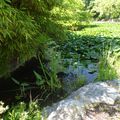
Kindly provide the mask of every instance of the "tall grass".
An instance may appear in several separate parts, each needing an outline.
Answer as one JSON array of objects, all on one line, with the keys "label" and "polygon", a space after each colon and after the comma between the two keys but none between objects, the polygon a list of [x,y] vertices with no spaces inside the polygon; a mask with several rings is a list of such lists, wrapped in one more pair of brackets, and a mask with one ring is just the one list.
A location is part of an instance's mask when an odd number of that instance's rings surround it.
[{"label": "tall grass", "polygon": [[119,72],[120,70],[119,65],[120,67],[120,62],[119,58],[120,56],[119,49],[117,49],[114,43],[114,41],[111,41],[110,44],[105,45],[105,49],[103,49],[102,53],[102,57],[101,55],[98,66],[98,76],[97,80],[103,81],[107,80],[111,80],[116,79],[120,77]]}]

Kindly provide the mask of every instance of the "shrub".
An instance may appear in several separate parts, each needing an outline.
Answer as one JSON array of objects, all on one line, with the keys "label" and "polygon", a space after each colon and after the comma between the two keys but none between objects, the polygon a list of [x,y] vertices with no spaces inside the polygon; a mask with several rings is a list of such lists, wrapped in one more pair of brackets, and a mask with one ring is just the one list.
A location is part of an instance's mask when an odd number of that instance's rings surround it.
[{"label": "shrub", "polygon": [[91,11],[92,12],[96,15],[94,16],[96,16],[100,19],[112,19],[119,18],[120,16],[120,1],[118,0],[94,0],[96,1],[92,2],[90,7],[92,8]]}]

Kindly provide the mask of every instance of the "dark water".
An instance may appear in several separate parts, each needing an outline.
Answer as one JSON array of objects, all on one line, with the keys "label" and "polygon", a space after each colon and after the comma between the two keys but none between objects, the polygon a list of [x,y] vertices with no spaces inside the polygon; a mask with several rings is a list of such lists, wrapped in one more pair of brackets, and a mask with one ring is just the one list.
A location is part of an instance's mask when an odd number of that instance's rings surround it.
[{"label": "dark water", "polygon": [[64,84],[65,84],[64,86],[65,90],[69,93],[72,91],[71,87],[68,86],[72,86],[72,84],[78,80],[78,78],[82,80],[84,80],[84,84],[92,83],[93,82],[97,79],[98,73],[98,68],[97,63],[88,63],[85,65],[81,63],[79,62],[81,61],[75,62],[74,63],[72,59],[67,59],[67,63],[68,61],[70,65],[66,68],[65,73],[67,74],[65,78],[64,79]]},{"label": "dark water", "polygon": [[97,66],[96,65],[91,63],[91,64],[88,65],[88,67],[80,66],[75,67],[73,66],[69,66],[67,70],[66,71],[66,72],[71,73],[77,76],[78,77],[82,75],[85,76],[86,80],[86,83],[90,83],[95,81],[94,80],[97,78]]}]

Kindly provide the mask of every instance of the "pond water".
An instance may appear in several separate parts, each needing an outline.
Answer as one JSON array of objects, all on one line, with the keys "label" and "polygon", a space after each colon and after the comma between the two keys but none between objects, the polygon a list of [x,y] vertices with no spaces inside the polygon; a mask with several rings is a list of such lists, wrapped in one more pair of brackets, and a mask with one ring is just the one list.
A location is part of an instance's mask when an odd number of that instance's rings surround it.
[{"label": "pond water", "polygon": [[[87,63],[87,62],[86,60],[86,65],[85,65],[79,61],[75,62],[74,61],[73,59],[66,59],[63,61],[69,63],[69,64],[66,68],[65,72],[67,75],[65,76],[63,82],[64,80],[64,89],[69,93],[75,89],[73,88],[72,90],[71,86],[75,83],[78,84],[79,84],[79,82],[77,83],[78,79],[84,82],[84,84],[92,83],[93,82],[97,79],[98,73],[98,65],[99,64],[95,63],[90,62],[92,63]],[[79,88],[79,85],[75,85],[78,86]]]}]

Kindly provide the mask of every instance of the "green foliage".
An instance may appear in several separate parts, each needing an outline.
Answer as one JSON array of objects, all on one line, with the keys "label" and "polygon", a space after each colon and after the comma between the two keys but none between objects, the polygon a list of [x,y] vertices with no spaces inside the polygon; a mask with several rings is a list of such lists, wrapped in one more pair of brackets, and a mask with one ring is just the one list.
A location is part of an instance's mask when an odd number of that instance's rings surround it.
[{"label": "green foliage", "polygon": [[91,18],[90,20],[91,16],[85,9],[84,2],[83,4],[82,0],[77,0],[79,1],[73,0],[63,0],[61,7],[57,8],[59,7],[56,7],[52,10],[53,16],[57,16],[58,21],[59,23],[64,25],[65,26],[73,27],[77,25],[79,25],[79,27],[82,23],[84,20],[84,22],[87,21],[87,22],[91,20]]},{"label": "green foliage", "polygon": [[61,50],[63,50],[62,55],[63,57],[68,59],[72,59],[73,61],[72,65],[74,65],[74,63],[80,61],[80,63],[86,66],[92,62],[93,63],[98,63],[98,79],[101,80],[105,80],[117,78],[119,77],[119,71],[120,71],[119,67],[120,63],[119,60],[120,52],[119,54],[120,48],[120,32],[119,28],[120,24],[118,23],[95,23],[86,27],[80,31],[76,31],[72,32],[69,33],[68,41],[62,45],[61,46]]},{"label": "green foliage", "polygon": [[86,8],[89,8],[90,4],[94,1],[96,0],[83,0],[83,1],[85,4]]},{"label": "green foliage", "polygon": [[69,20],[75,20],[77,23],[79,19],[80,21],[80,16],[82,11],[83,11],[84,6],[81,0],[76,1],[74,0],[63,0],[63,2],[60,8],[59,7],[55,7],[51,12],[55,13],[54,14],[54,15],[58,15],[59,12],[59,16],[57,17],[59,17],[58,21],[59,19],[63,21],[64,19],[66,23],[67,21],[65,20],[68,20],[69,23]]},{"label": "green foliage", "polygon": [[120,16],[120,1],[118,0],[83,0],[87,9],[93,14],[94,18],[101,19],[109,20],[110,19],[117,19],[117,21],[120,17],[119,14]]},{"label": "green foliage", "polygon": [[34,71],[34,72],[36,79],[36,85],[41,86],[39,87],[44,87],[45,81],[46,80],[42,79],[41,75]]},{"label": "green foliage", "polygon": [[25,93],[28,89],[29,88],[30,90],[30,84],[29,84],[25,82],[21,83],[17,80],[13,78],[12,79],[14,82],[15,83],[19,86],[20,91],[20,95],[18,95],[17,94],[16,99],[18,99],[22,98],[25,94]]},{"label": "green foliage", "polygon": [[17,65],[19,65],[29,59],[33,56],[35,56],[38,46],[44,51],[46,43],[50,40],[60,41],[64,39],[66,36],[65,27],[65,23],[69,21],[74,21],[74,24],[75,23],[88,20],[89,16],[87,12],[85,12],[84,7],[84,5],[81,0],[80,1],[72,0],[50,0],[52,1],[44,0],[14,0],[1,0],[0,5],[0,23],[1,27],[0,32],[0,67],[0,74],[6,73],[6,71],[11,71],[17,67]]},{"label": "green foliage", "polygon": [[[86,36],[88,35],[84,36],[85,35],[81,36],[73,34],[73,36],[69,35],[73,38],[69,38],[71,39],[71,43],[70,40],[66,45],[64,49],[65,49],[63,53],[63,55],[67,58],[74,58],[78,60],[79,59],[83,60],[86,59],[94,59],[92,60],[96,59],[94,60],[98,59],[100,53],[100,49],[103,47],[101,45],[103,41],[100,36],[96,37],[92,36]],[[72,54],[69,54],[70,53]]]},{"label": "green foliage", "polygon": [[109,51],[104,52],[102,57],[100,59],[98,65],[98,72],[99,70],[98,74],[97,81],[101,80],[100,81],[112,80],[117,78],[118,77],[117,74],[117,70],[113,67],[115,67],[114,61],[115,63],[116,59],[113,60],[113,56],[114,58],[112,51],[109,50]]},{"label": "green foliage", "polygon": [[37,47],[38,41],[36,40],[36,36],[38,33],[38,29],[37,25],[34,20],[33,20],[31,16],[29,16],[25,13],[16,9],[17,8],[12,8],[10,5],[6,4],[4,0],[2,0],[2,3],[0,3],[0,8],[1,6],[0,12],[0,16],[3,16],[1,17],[0,18],[0,23],[1,27],[0,32],[0,67],[0,73],[5,71],[3,70],[6,68],[7,68],[11,69],[17,65],[17,64],[25,61],[31,57],[35,53],[35,49],[33,49],[33,47]]},{"label": "green foliage", "polygon": [[91,11],[92,12],[96,15],[94,16],[96,16],[100,19],[108,19],[113,18],[111,19],[118,18],[120,17],[120,1],[118,0],[95,0],[91,5],[90,7],[92,8]]},{"label": "green foliage", "polygon": [[3,119],[6,120],[41,120],[42,119],[41,112],[41,111],[37,103],[38,102],[30,102],[28,106],[23,102],[19,103],[18,105],[14,106],[11,107],[13,108],[10,108],[8,112],[4,115]]},{"label": "green foliage", "polygon": [[104,80],[102,81],[107,80],[111,80],[116,79],[120,77],[119,73],[120,69],[119,67],[120,63],[119,61],[120,57],[120,41],[111,41],[110,44],[105,45],[105,49],[103,50],[103,54],[100,59],[98,66],[99,73],[98,75],[98,79],[96,80]]},{"label": "green foliage", "polygon": [[[42,69],[44,76],[44,78],[42,78],[42,76],[36,72],[34,72],[34,73],[36,77],[36,81],[37,85],[39,85],[41,87],[46,88],[47,86],[47,90],[49,87],[51,91],[55,91],[56,88],[61,88],[61,83],[58,78],[57,75],[57,73],[63,71],[63,69],[62,65],[60,52],[57,52],[56,49],[56,45],[55,47],[51,46],[54,42],[52,44],[52,42],[49,44],[50,48],[48,48],[45,52],[46,59],[50,61],[47,63],[47,66],[43,64],[40,57],[39,58],[40,66]],[[50,77],[47,77],[48,76]]]},{"label": "green foliage", "polygon": [[[35,83],[23,82],[21,82],[13,78],[12,79],[19,87],[21,94],[18,96],[16,96],[18,100],[19,99],[25,96],[25,95],[27,91],[27,90],[31,90],[33,88],[38,88],[46,92],[55,92],[55,90],[61,88],[61,83],[57,76],[57,73],[63,71],[63,65],[62,67],[61,57],[60,53],[56,51],[56,45],[55,48],[51,46],[50,47],[52,48],[48,48],[45,53],[46,58],[49,62],[46,64],[43,63],[40,57],[39,53],[38,52],[38,57],[40,65],[39,66],[41,69],[43,73],[43,74],[38,73],[35,71],[33,71],[36,79],[35,78]],[[52,43],[54,43],[53,41]]]},{"label": "green foliage", "polygon": [[78,80],[76,80],[69,84],[68,82],[68,85],[65,87],[69,87],[67,88],[71,90],[69,91],[72,91],[78,89],[83,86],[84,86],[86,82],[85,83],[86,79],[84,75],[80,75],[77,79]]}]

